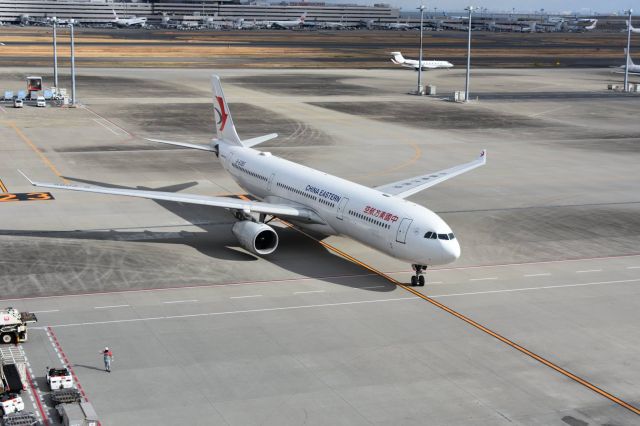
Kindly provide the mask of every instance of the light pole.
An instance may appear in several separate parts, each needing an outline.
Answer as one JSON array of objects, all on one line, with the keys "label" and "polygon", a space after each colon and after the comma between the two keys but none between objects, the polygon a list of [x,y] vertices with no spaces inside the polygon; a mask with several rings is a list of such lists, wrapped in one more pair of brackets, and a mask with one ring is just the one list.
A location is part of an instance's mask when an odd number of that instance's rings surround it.
[{"label": "light pole", "polygon": [[625,64],[624,87],[624,91],[627,92],[629,91],[628,80],[628,74],[629,70],[628,69],[630,62],[630,52],[631,30],[631,21],[632,9],[627,9],[629,10],[625,11],[628,15],[628,26],[627,37],[626,60]]},{"label": "light pole", "polygon": [[421,5],[418,9],[420,10],[420,45],[418,75],[417,91],[416,92],[417,95],[422,95],[424,94],[422,86],[422,77],[423,55],[423,18],[425,5]]},{"label": "light pole", "polygon": [[471,48],[471,26],[472,24],[471,19],[474,8],[473,6],[469,6],[464,9],[469,11],[468,20],[468,35],[467,58],[466,78],[465,83],[465,102],[468,102],[469,98],[469,88],[470,70]]},{"label": "light pole", "polygon": [[70,23],[69,28],[70,26],[71,56],[71,66],[72,88],[72,107],[76,107],[76,89],[75,62],[74,39],[74,25]]},{"label": "light pole", "polygon": [[54,18],[53,23],[53,56],[54,64],[53,62],[54,68],[54,85],[56,88],[56,93],[58,90],[58,73],[57,50],[57,19]]}]

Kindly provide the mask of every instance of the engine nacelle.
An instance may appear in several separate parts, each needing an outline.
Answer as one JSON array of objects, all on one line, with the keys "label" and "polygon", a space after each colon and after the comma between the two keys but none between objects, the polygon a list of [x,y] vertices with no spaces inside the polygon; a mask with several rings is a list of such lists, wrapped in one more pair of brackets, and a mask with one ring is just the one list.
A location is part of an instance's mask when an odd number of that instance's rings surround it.
[{"label": "engine nacelle", "polygon": [[263,223],[258,223],[247,220],[243,220],[235,223],[232,228],[232,232],[239,242],[242,247],[253,253],[261,256],[271,254],[276,250],[279,241],[278,236],[273,228]]}]

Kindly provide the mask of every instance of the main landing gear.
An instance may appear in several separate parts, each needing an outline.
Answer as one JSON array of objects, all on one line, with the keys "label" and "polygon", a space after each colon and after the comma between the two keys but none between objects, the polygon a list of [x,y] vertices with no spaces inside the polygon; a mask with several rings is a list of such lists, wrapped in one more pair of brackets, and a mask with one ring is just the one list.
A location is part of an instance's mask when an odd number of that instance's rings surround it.
[{"label": "main landing gear", "polygon": [[425,278],[424,273],[426,272],[427,266],[413,264],[412,267],[415,272],[415,275],[411,277],[411,286],[424,286],[425,282]]}]

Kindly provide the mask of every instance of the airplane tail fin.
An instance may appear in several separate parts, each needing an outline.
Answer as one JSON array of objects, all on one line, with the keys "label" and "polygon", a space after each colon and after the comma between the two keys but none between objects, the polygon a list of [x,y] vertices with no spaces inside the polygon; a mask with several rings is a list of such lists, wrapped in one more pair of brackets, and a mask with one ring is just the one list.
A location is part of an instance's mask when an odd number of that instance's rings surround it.
[{"label": "airplane tail fin", "polygon": [[405,59],[401,53],[402,52],[391,52],[391,57],[392,55],[391,61],[395,64],[401,65],[401,64],[405,63]]},{"label": "airplane tail fin", "polygon": [[213,95],[214,93],[213,105],[215,113],[215,120],[217,139],[226,143],[233,145],[244,146],[238,135],[230,112],[224,96],[220,79],[217,75],[212,75]]},{"label": "airplane tail fin", "polygon": [[113,13],[115,19],[118,20],[118,16],[114,9],[112,9],[112,13]]},{"label": "airplane tail fin", "polygon": [[307,15],[307,12],[306,11],[300,16],[299,21],[302,23],[304,23],[305,20]]}]

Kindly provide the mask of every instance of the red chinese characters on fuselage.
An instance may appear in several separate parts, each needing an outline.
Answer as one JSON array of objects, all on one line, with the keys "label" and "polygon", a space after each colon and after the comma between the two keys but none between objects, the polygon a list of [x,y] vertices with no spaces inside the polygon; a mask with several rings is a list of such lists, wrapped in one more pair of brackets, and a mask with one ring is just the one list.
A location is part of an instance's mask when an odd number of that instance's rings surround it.
[{"label": "red chinese characters on fuselage", "polygon": [[364,209],[364,213],[373,217],[379,218],[379,219],[390,222],[394,222],[398,220],[398,216],[388,212],[382,211],[371,206],[366,206]]}]

